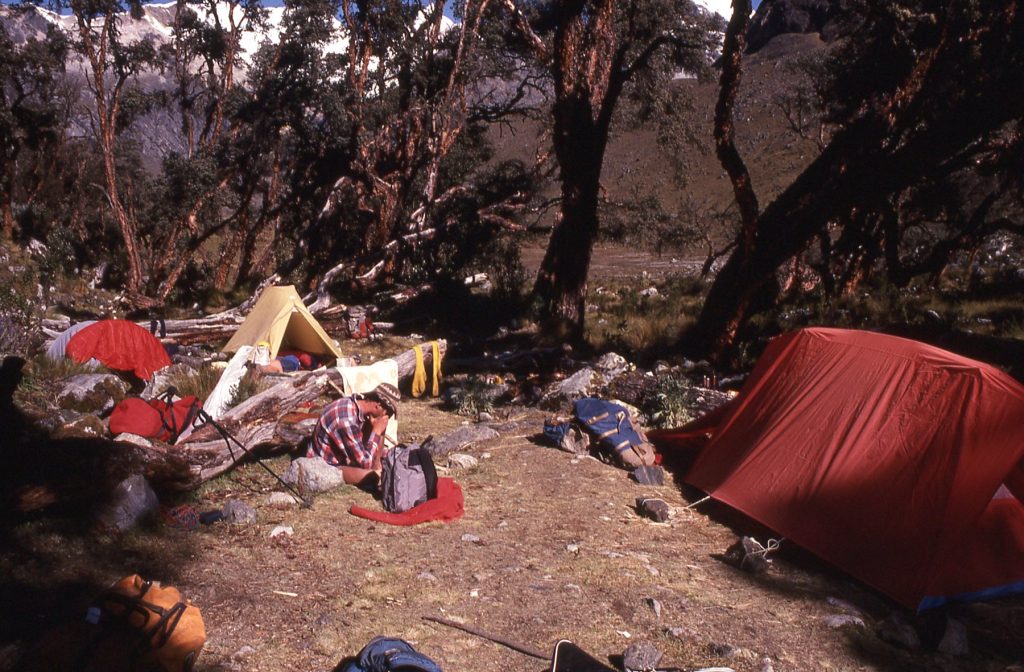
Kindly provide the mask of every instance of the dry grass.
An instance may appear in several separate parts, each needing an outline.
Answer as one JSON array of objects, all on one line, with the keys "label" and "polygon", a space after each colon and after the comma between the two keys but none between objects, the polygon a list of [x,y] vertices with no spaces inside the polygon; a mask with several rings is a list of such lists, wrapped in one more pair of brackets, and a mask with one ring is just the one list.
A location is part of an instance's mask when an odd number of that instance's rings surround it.
[{"label": "dry grass", "polygon": [[[379,634],[403,637],[451,671],[540,670],[544,664],[481,638],[423,620],[424,614],[459,621],[547,652],[558,638],[569,638],[601,658],[618,655],[632,642],[649,639],[665,653],[665,663],[687,669],[724,664],[739,672],[758,670],[766,656],[777,670],[1004,670],[1020,650],[1017,634],[1024,621],[1024,604],[1019,601],[962,609],[958,613],[984,647],[973,658],[954,660],[935,654],[911,654],[883,643],[868,630],[827,628],[823,618],[839,611],[825,599],[834,596],[860,606],[870,623],[885,616],[891,607],[878,596],[817,565],[779,559],[772,573],[758,577],[736,571],[714,558],[735,540],[736,532],[706,504],[691,510],[678,481],[659,488],[636,485],[623,472],[588,458],[579,459],[537,442],[543,414],[522,408],[509,413],[510,425],[500,438],[466,448],[480,463],[474,470],[441,473],[456,479],[465,494],[466,513],[458,522],[401,528],[371,522],[348,514],[350,504],[379,508],[373,496],[349,486],[318,496],[311,509],[269,507],[266,499],[277,483],[255,465],[244,466],[194,492],[192,502],[200,511],[220,507],[227,498],[243,499],[258,510],[258,523],[248,526],[215,525],[190,532],[161,527],[120,537],[75,537],[37,523],[18,529],[19,551],[5,550],[0,566],[23,585],[102,585],[135,571],[176,585],[201,608],[209,635],[199,670],[293,671],[326,670]],[[404,441],[447,432],[464,422],[431,399],[404,401],[399,427]],[[638,517],[632,506],[639,495],[664,497],[675,513],[669,523],[657,524]],[[271,539],[269,533],[278,525],[289,525],[295,533]],[[286,456],[268,460],[276,471],[286,468]]]}]

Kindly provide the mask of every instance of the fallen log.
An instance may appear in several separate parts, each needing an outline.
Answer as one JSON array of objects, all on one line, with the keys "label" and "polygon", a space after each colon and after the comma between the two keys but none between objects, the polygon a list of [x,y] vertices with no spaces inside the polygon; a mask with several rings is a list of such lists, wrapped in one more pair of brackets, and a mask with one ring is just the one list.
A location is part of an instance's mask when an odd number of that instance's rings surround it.
[{"label": "fallen log", "polygon": [[[400,387],[403,387],[403,383],[411,379],[415,371],[416,365],[416,359],[415,348],[406,351],[392,358],[398,365],[398,375]],[[430,341],[419,345],[423,356],[425,369],[429,376],[432,370],[433,354]],[[440,355],[443,361],[447,348],[447,342],[444,338],[437,341]]]},{"label": "fallen log", "polygon": [[[215,424],[207,423],[182,436],[171,449],[155,442],[152,452],[153,463],[146,468],[157,478],[164,464],[175,467],[173,477],[160,479],[177,489],[188,490],[226,472],[245,457],[245,452],[265,446],[294,446],[311,433],[315,422],[295,411],[304,405],[318,408],[321,397],[338,396],[343,382],[337,370],[332,368],[284,376],[272,376],[280,381],[230,409]],[[398,365],[400,386],[405,389],[415,370],[415,351],[410,349],[394,357]],[[421,345],[428,374],[432,369],[433,352],[429,342]],[[246,448],[241,450],[237,444],[225,440],[217,425]],[[443,359],[447,346],[446,341],[438,340],[439,352]],[[167,461],[168,451],[176,457],[172,464]],[[181,467],[182,463],[188,464],[187,475]]]},{"label": "fallen log", "polygon": [[201,425],[177,443],[174,447],[190,466],[190,479],[184,488],[191,489],[227,471],[245,457],[245,452],[232,442],[224,439],[218,426],[244,446],[246,451],[265,445],[282,445],[293,442],[296,434],[289,432],[283,436],[279,431],[280,419],[303,404],[313,402],[330,390],[329,380],[338,375],[327,370],[319,370],[291,377],[249,398],[228,411],[217,422]]}]

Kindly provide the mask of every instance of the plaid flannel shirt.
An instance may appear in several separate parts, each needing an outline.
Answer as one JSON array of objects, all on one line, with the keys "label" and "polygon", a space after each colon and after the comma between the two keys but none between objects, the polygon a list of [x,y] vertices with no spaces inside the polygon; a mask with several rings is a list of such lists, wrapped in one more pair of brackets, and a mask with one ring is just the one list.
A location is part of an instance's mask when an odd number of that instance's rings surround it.
[{"label": "plaid flannel shirt", "polygon": [[372,468],[374,455],[380,451],[382,437],[368,428],[364,437],[364,426],[367,418],[360,410],[354,398],[350,397],[337,400],[327,405],[320,417],[314,430],[307,457],[319,456],[332,466],[353,466],[368,469]]}]

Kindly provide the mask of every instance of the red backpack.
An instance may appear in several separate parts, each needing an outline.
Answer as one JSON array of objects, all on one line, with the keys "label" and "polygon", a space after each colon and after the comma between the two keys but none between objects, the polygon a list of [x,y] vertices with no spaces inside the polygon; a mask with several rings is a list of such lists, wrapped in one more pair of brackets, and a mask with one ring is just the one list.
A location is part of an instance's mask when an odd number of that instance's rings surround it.
[{"label": "red backpack", "polygon": [[171,402],[171,394],[147,400],[135,397],[127,398],[117,404],[110,417],[109,427],[112,434],[130,433],[172,444],[177,438],[194,420],[202,408],[202,402],[193,394]]}]

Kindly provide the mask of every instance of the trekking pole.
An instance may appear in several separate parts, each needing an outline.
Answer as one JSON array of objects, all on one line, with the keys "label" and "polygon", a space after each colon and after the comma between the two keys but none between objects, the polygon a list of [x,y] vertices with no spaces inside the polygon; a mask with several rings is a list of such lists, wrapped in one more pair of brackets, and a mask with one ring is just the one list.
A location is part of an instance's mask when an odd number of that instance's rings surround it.
[{"label": "trekking pole", "polygon": [[232,442],[239,447],[244,454],[251,457],[265,470],[269,473],[301,502],[302,508],[312,508],[312,502],[287,483],[258,457],[256,456],[222,426],[211,417],[207,412],[200,410],[196,416],[196,420],[203,419],[202,425],[208,423],[214,427],[225,441],[233,462],[237,462],[232,446]]}]

